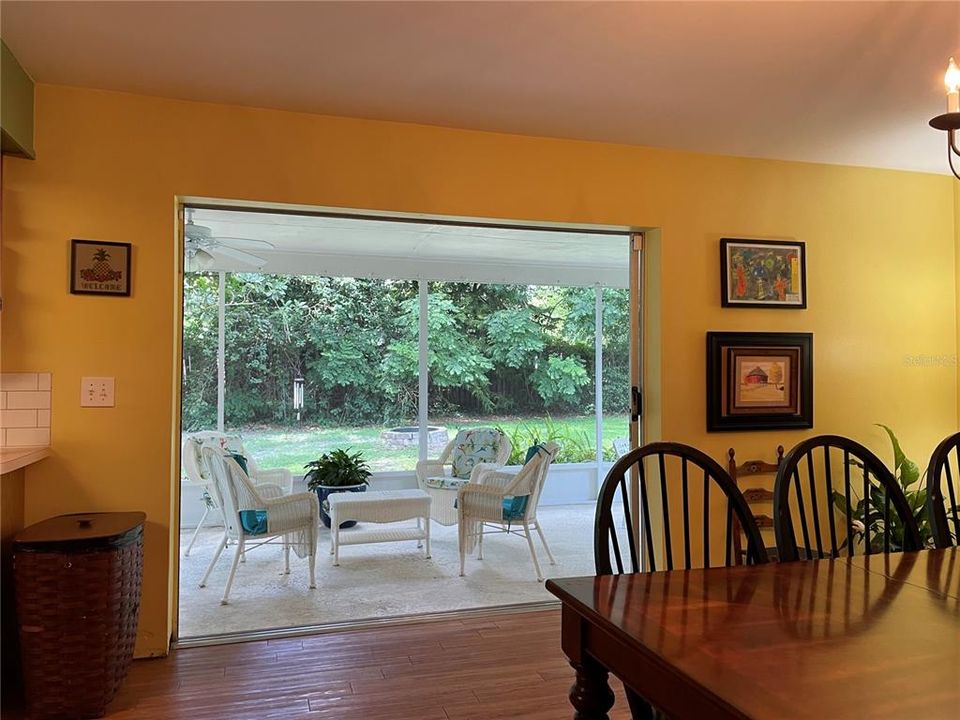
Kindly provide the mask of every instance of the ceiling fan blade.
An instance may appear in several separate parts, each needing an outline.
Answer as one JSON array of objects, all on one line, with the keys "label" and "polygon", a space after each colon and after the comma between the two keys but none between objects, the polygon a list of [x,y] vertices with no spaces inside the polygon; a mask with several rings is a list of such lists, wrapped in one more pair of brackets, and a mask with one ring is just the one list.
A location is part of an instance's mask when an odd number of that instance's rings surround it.
[{"label": "ceiling fan blade", "polygon": [[218,244],[241,249],[258,250],[271,250],[275,248],[274,244],[267,241],[249,238],[228,236],[218,236],[213,237],[214,242]]},{"label": "ceiling fan blade", "polygon": [[258,269],[262,268],[267,262],[267,260],[256,255],[220,244],[210,251],[215,255],[219,255],[228,258],[239,261]]}]

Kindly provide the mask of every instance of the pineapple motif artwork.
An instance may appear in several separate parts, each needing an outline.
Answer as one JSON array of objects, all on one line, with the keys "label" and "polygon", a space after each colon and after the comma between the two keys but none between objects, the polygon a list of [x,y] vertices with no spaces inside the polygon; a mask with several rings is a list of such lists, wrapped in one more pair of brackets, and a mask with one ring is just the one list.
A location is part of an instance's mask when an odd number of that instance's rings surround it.
[{"label": "pineapple motif artwork", "polygon": [[722,303],[724,307],[763,307],[806,308],[805,247],[803,242],[736,240],[725,238],[721,240],[722,284]]},{"label": "pineapple motif artwork", "polygon": [[82,240],[73,240],[71,247],[72,252],[71,273],[71,292],[75,294],[92,294],[128,296],[130,290],[131,245],[127,243],[101,242]]}]

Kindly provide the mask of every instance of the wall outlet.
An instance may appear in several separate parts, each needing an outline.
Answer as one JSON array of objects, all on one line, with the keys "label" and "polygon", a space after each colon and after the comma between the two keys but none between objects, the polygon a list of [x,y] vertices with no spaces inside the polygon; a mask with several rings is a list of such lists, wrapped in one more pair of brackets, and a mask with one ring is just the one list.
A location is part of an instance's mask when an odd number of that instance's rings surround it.
[{"label": "wall outlet", "polygon": [[115,405],[114,398],[114,377],[83,377],[81,380],[81,394],[80,403],[81,407],[112,407]]}]

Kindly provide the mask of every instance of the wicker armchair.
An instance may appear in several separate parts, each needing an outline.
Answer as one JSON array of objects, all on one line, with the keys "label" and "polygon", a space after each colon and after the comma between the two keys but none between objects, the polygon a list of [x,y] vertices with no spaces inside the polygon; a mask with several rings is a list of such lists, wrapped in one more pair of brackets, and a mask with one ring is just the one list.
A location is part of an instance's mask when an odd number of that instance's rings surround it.
[{"label": "wicker armchair", "polygon": [[[460,488],[458,493],[460,576],[464,576],[465,558],[474,548],[478,548],[478,559],[482,559],[483,534],[503,533],[524,536],[527,542],[538,581],[544,580],[531,535],[531,527],[536,531],[552,565],[556,563],[537,518],[537,507],[550,465],[559,447],[556,443],[546,443],[538,448],[536,452],[516,474],[493,470],[480,471],[476,480]],[[519,524],[523,530],[513,529],[513,524]]]},{"label": "wicker armchair", "polygon": [[212,479],[206,471],[201,458],[201,448],[207,445],[236,452],[246,459],[250,480],[257,486],[269,485],[275,486],[284,494],[289,494],[292,490],[292,474],[287,468],[262,469],[246,451],[239,436],[226,434],[214,431],[203,431],[186,436],[183,443],[181,454],[182,467],[189,482],[203,490],[204,512],[183,554],[187,558],[201,530],[212,510],[222,521],[222,511],[215,498],[215,493],[211,492]]},{"label": "wicker armchair", "polygon": [[491,428],[474,428],[459,431],[454,439],[449,442],[438,458],[418,461],[416,468],[419,487],[431,496],[431,518],[442,525],[449,526],[456,524],[458,519],[456,504],[458,490],[484,472],[502,468],[509,459],[512,449],[511,441],[501,431]]},{"label": "wicker armchair", "polygon": [[309,562],[309,588],[315,588],[315,566],[319,528],[319,503],[315,493],[310,492],[285,495],[275,486],[254,484],[236,461],[227,452],[211,447],[205,447],[201,450],[203,463],[213,479],[212,489],[223,512],[226,525],[226,531],[200,583],[203,588],[228,542],[235,542],[236,548],[221,604],[227,604],[239,561],[246,550],[266,545],[279,538],[284,548],[284,573],[290,573],[289,549],[293,548],[298,557],[307,557]]}]

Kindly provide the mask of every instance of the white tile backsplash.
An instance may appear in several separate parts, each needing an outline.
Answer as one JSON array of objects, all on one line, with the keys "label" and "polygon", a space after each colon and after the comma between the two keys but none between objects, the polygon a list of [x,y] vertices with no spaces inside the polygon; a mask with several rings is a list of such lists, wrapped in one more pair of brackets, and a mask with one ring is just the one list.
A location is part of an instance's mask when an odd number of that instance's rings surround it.
[{"label": "white tile backsplash", "polygon": [[6,447],[16,447],[47,446],[50,442],[50,428],[4,428],[6,439]]},{"label": "white tile backsplash", "polygon": [[38,427],[38,411],[35,409],[9,409],[5,410],[0,410],[0,426],[7,428],[34,428]]},{"label": "white tile backsplash", "polygon": [[0,373],[0,446],[9,447],[46,446],[50,441],[52,382],[51,373]]},{"label": "white tile backsplash", "polygon": [[34,391],[38,389],[38,373],[0,373],[0,390],[9,391]]},{"label": "white tile backsplash", "polygon": [[7,403],[7,409],[49,409],[51,406],[51,392],[47,391],[17,392],[8,392]]}]

